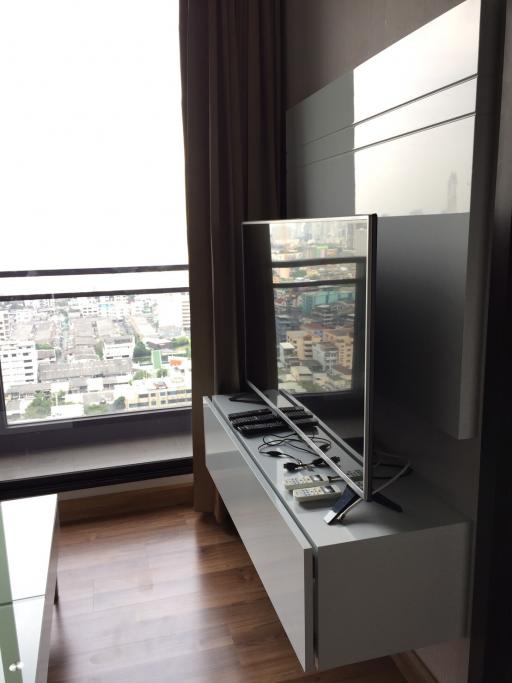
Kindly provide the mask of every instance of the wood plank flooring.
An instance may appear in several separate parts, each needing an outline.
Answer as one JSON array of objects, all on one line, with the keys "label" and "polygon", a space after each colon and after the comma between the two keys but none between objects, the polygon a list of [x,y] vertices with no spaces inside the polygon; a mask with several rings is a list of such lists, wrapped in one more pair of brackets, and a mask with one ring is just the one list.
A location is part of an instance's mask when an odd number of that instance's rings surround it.
[{"label": "wood plank flooring", "polygon": [[390,658],[383,658],[308,676],[304,675],[243,545],[235,533],[219,527],[209,518],[196,513],[187,505],[180,505],[170,509],[64,526],[60,534],[59,575],[60,601],[54,615],[48,683],[271,683],[304,681],[324,683],[406,683]]}]

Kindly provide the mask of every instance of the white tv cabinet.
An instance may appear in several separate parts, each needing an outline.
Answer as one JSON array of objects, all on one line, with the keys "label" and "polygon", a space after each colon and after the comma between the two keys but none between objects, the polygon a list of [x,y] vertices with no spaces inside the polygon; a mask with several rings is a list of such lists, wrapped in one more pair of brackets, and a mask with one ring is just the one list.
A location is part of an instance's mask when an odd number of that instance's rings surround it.
[{"label": "white tv cabinet", "polygon": [[254,409],[254,404],[232,403],[226,395],[204,400],[206,464],[302,666],[305,671],[324,670],[350,663],[409,650],[465,636],[470,542],[470,527],[468,521],[435,497],[423,482],[414,474],[396,483],[385,493],[403,506],[404,512],[398,513],[373,503],[362,503],[349,513],[344,523],[329,526],[322,520],[329,504],[304,507],[294,502],[292,495],[283,489],[283,459],[260,455],[257,450],[259,438],[245,439],[232,429],[227,418],[228,413]]}]

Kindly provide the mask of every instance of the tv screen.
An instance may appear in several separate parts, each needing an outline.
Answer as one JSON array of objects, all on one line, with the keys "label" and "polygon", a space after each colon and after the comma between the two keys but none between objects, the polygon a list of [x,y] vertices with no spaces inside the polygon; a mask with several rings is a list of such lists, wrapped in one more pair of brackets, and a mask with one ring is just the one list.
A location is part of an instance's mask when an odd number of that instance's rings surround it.
[{"label": "tv screen", "polygon": [[247,380],[273,402],[301,403],[321,420],[321,427],[342,451],[341,467],[361,494],[368,500],[371,496],[371,432],[372,376],[374,251],[376,216],[347,217],[244,223],[242,227],[243,258],[245,375]]}]

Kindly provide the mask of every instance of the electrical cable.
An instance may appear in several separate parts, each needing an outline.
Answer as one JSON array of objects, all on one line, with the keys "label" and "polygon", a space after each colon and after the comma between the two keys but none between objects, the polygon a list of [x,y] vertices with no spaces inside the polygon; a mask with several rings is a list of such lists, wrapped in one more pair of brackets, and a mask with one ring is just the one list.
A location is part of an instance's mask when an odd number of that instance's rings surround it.
[{"label": "electrical cable", "polygon": [[[309,454],[315,457],[316,453],[303,446],[303,441],[293,432],[282,435],[271,434],[263,436],[263,443],[258,446],[258,452],[263,455],[269,455],[272,457],[281,457],[293,460],[293,463],[288,462],[283,465],[288,471],[295,471],[302,468],[309,469],[316,467],[326,467],[327,465],[321,458],[317,457],[310,462],[305,462],[296,456],[282,451],[274,450],[263,450],[268,448],[275,449],[284,445]],[[331,441],[324,437],[314,435],[310,438],[316,444],[325,452],[329,450],[332,446]],[[339,462],[339,457],[334,455],[333,462]]]}]

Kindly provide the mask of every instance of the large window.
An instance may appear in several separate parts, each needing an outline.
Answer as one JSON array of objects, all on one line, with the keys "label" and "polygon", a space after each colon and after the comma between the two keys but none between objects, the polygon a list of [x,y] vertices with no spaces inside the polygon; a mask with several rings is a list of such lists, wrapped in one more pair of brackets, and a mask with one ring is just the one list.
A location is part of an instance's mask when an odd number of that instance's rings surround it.
[{"label": "large window", "polygon": [[0,0],[0,192],[0,363],[7,425],[188,406],[190,402],[190,352],[184,174],[177,0],[45,0],[21,0],[15,3]]}]

